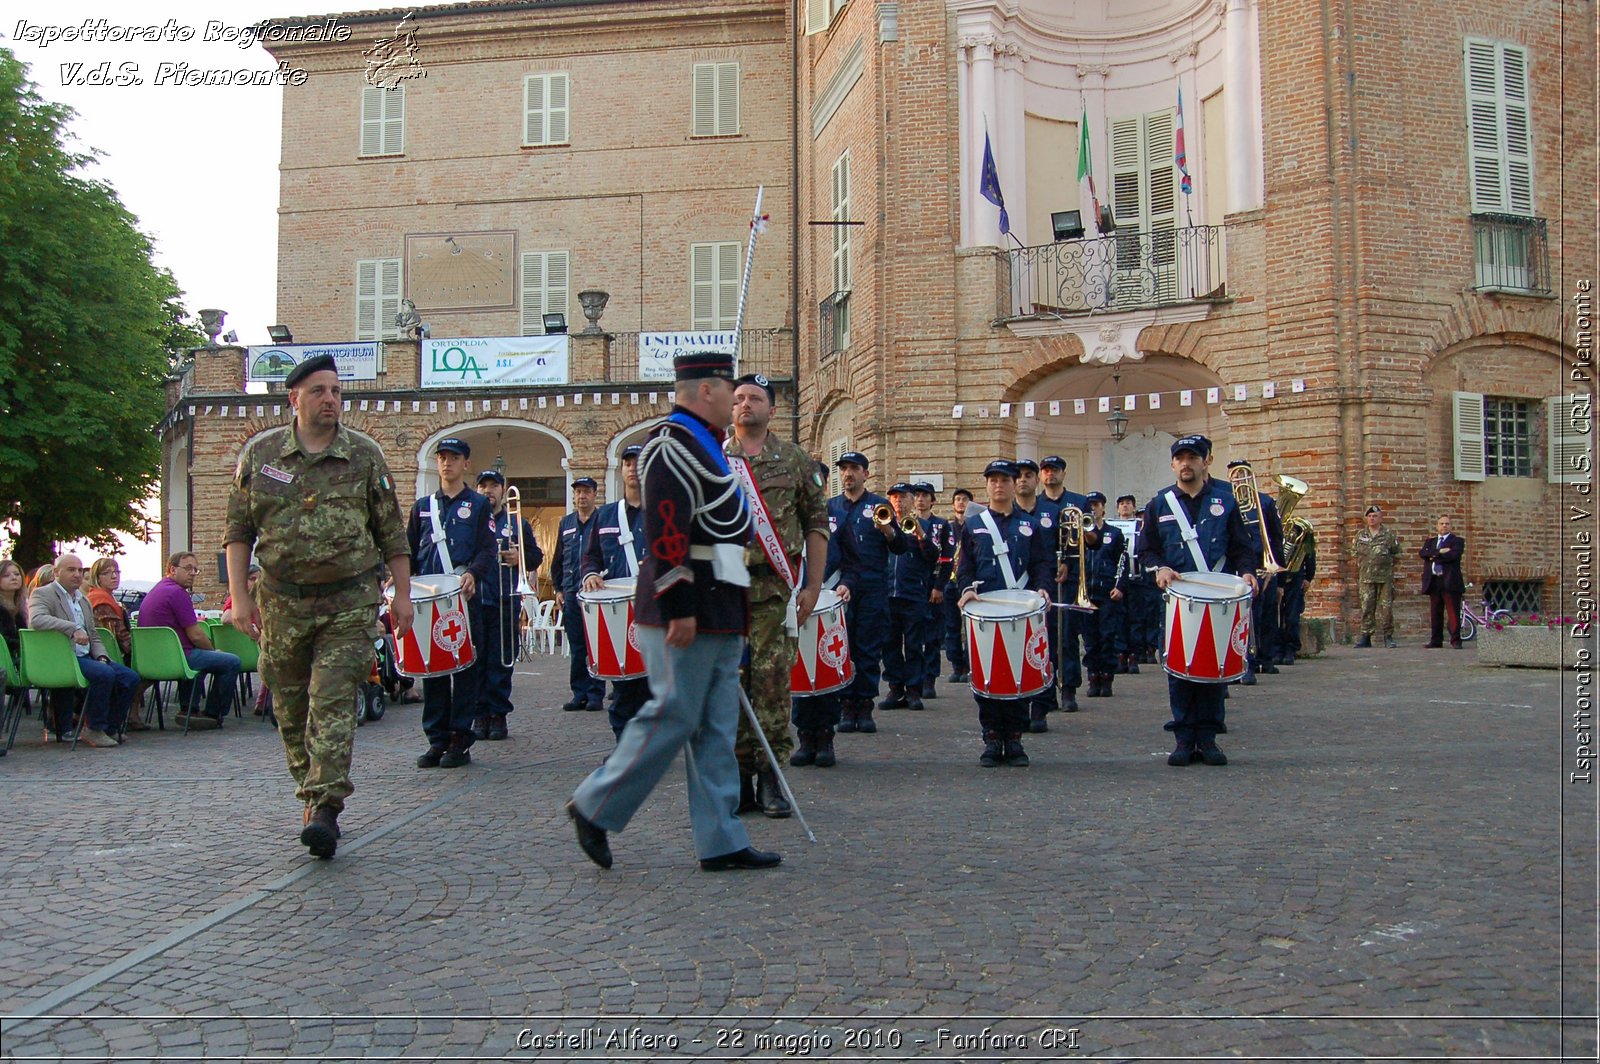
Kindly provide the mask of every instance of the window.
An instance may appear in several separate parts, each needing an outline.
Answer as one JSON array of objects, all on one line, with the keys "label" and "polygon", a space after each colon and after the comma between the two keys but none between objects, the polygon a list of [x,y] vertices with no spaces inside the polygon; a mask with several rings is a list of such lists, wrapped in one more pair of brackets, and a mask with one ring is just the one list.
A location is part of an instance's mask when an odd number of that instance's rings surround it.
[{"label": "window", "polygon": [[355,339],[359,341],[391,340],[399,338],[400,332],[395,320],[400,311],[402,266],[400,258],[361,260],[356,261],[357,285]]},{"label": "window", "polygon": [[559,145],[569,143],[569,77],[566,72],[528,75],[524,80],[524,146]]},{"label": "window", "polygon": [[1111,153],[1116,265],[1119,273],[1116,296],[1117,304],[1172,301],[1177,291],[1176,259],[1177,183],[1174,161],[1175,139],[1175,111],[1168,110],[1114,120],[1111,124]]},{"label": "window", "polygon": [[738,294],[741,272],[740,245],[736,242],[691,244],[691,328],[698,331],[718,331],[732,329],[736,323]]},{"label": "window", "polygon": [[810,35],[826,31],[838,13],[846,6],[847,0],[806,0],[806,34]]},{"label": "window", "polygon": [[696,137],[735,136],[740,132],[740,70],[738,62],[694,63],[693,72],[692,134]]},{"label": "window", "polygon": [[1499,580],[1484,582],[1484,593],[1490,611],[1504,609],[1520,614],[1540,613],[1542,609],[1542,598],[1543,584],[1539,581],[1515,581]]},{"label": "window", "polygon": [[832,252],[831,262],[833,287],[830,321],[832,352],[842,351],[848,347],[850,332],[850,313],[849,298],[852,287],[851,265],[852,227],[846,224],[851,218],[851,203],[850,153],[847,149],[836,161],[832,169],[831,188]]},{"label": "window", "polygon": [[1534,404],[1530,401],[1486,397],[1483,402],[1485,471],[1488,476],[1527,477],[1532,476],[1531,433],[1530,429]]},{"label": "window", "polygon": [[521,254],[521,335],[544,335],[543,315],[547,313],[568,313],[569,291],[569,251],[532,251]]},{"label": "window", "polygon": [[1470,38],[1465,41],[1465,57],[1471,209],[1473,214],[1488,213],[1527,216],[1533,215],[1533,171],[1527,50],[1515,45]]},{"label": "window", "polygon": [[401,85],[391,88],[363,86],[361,99],[360,157],[404,154],[405,87]]}]

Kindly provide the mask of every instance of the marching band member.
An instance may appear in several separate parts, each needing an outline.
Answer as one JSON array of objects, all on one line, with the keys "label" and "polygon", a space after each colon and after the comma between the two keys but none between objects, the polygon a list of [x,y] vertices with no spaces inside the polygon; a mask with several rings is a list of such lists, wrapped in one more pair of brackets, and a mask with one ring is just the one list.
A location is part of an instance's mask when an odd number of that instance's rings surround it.
[{"label": "marching band member", "polygon": [[916,523],[910,549],[892,558],[889,585],[889,632],[883,657],[883,674],[888,686],[888,694],[876,707],[881,710],[903,708],[920,712],[924,707],[921,699],[924,684],[929,678],[924,672],[925,621],[933,578],[938,567],[939,548],[913,513],[915,488],[909,482],[899,482],[892,487],[889,494],[897,525],[909,518]]},{"label": "marching band member", "polygon": [[[1260,548],[1244,523],[1233,494],[1227,483],[1210,478],[1211,443],[1204,435],[1194,434],[1176,439],[1171,446],[1171,465],[1177,481],[1156,495],[1147,504],[1136,552],[1163,592],[1182,573],[1226,571],[1240,576],[1254,593],[1257,585],[1254,571],[1260,560]],[[1214,738],[1224,727],[1224,685],[1191,681],[1168,674],[1169,700],[1172,719],[1164,728],[1175,733],[1176,745],[1167,762],[1174,767],[1188,766],[1197,755],[1207,765],[1226,765],[1227,759]]]},{"label": "marching band member", "polygon": [[[487,499],[490,509],[490,530],[496,542],[498,564],[492,577],[482,583],[477,591],[483,618],[484,644],[480,650],[478,668],[482,670],[480,714],[473,723],[474,737],[481,740],[500,741],[508,738],[507,716],[514,710],[511,700],[513,671],[520,630],[521,598],[517,590],[521,565],[525,562],[529,574],[535,573],[544,558],[528,520],[520,519],[521,527],[515,529],[505,503],[506,483],[503,473],[493,467],[478,474],[476,490]],[[518,543],[522,549],[522,560],[518,556]]]},{"label": "marching band member", "polygon": [[[1266,579],[1267,574],[1261,571],[1260,534],[1258,523],[1253,520],[1247,523],[1258,544],[1256,568],[1262,577],[1259,589],[1252,601],[1252,622],[1256,627],[1256,653],[1249,655],[1247,672],[1240,682],[1244,685],[1255,685],[1257,674],[1277,674],[1273,650],[1278,641],[1278,585],[1276,579]],[[1284,558],[1283,529],[1275,499],[1258,488],[1257,497],[1266,528],[1272,555],[1281,565]],[[1247,459],[1236,459],[1228,463],[1229,473],[1236,468],[1253,468]]]},{"label": "marching band member", "polygon": [[924,616],[923,645],[923,670],[924,680],[921,697],[927,699],[936,697],[935,682],[940,673],[940,647],[943,640],[945,589],[953,573],[952,561],[955,544],[950,524],[932,512],[936,491],[930,482],[923,481],[913,484],[916,515],[929,541],[938,548],[938,556]]},{"label": "marching band member", "polygon": [[636,633],[649,674],[652,697],[626,726],[616,749],[577,789],[566,807],[584,854],[604,869],[613,863],[607,832],[623,829],[684,747],[695,851],[705,871],[766,868],[781,863],[781,855],[756,850],[737,815],[738,771],[734,742],[740,710],[739,671],[749,621],[748,592],[750,577],[743,560],[750,529],[749,506],[723,451],[724,427],[731,422],[733,403],[733,356],[724,353],[696,352],[675,358],[675,404],[672,414],[655,431],[640,457],[645,519],[645,543],[635,604]]},{"label": "marching band member", "polygon": [[[630,445],[623,450],[620,459],[624,498],[599,508],[595,513],[594,526],[585,548],[581,564],[583,590],[596,591],[602,589],[606,580],[638,578],[639,556],[644,540],[644,517],[641,488],[637,467],[642,445]],[[619,742],[626,724],[648,700],[650,693],[648,677],[612,681],[613,700],[608,708],[609,723]]]},{"label": "marching band member", "polygon": [[[1065,610],[1063,618],[1053,619],[1051,625],[1052,661],[1058,661],[1058,682],[1065,697],[1062,708],[1068,713],[1079,710],[1075,695],[1082,681],[1080,646],[1085,626],[1085,614],[1075,610]],[[1060,512],[1070,506],[1088,514],[1087,496],[1064,488],[1065,460],[1052,454],[1039,464],[1043,499],[1056,507],[1058,523]],[[1073,598],[1079,575],[1076,552],[1068,552],[1056,571],[1057,601],[1067,601]],[[1089,522],[1084,521],[1086,549],[1092,552],[1098,544],[1098,538],[1089,533]],[[1033,721],[1032,730],[1042,732],[1048,728],[1041,714]],[[1051,691],[1049,704],[1054,708],[1055,694]],[[1059,525],[1051,539],[1058,538]]]},{"label": "marching band member", "polygon": [[962,684],[970,680],[968,652],[963,624],[958,604],[960,593],[955,583],[956,565],[955,548],[959,542],[966,515],[974,496],[966,488],[957,488],[952,494],[952,516],[949,522],[949,539],[951,546],[952,561],[948,568],[948,581],[944,587],[943,620],[943,635],[945,654],[951,662],[952,670],[949,679],[951,683]]},{"label": "marching band member", "polygon": [[557,606],[562,612],[562,619],[569,652],[569,686],[573,696],[561,708],[565,711],[598,711],[604,708],[605,683],[589,674],[585,649],[587,645],[581,605],[576,596],[582,585],[582,560],[596,526],[596,498],[598,483],[593,477],[583,476],[572,480],[574,509],[561,518],[550,573]]},{"label": "marching band member", "polygon": [[[1161,623],[1161,596],[1146,572],[1137,553],[1137,535],[1128,538],[1127,551],[1121,567],[1121,583],[1125,596],[1118,644],[1119,660],[1116,672],[1137,674],[1141,663],[1157,663],[1156,653]],[[1142,526],[1142,518],[1137,509],[1137,498],[1132,494],[1123,494],[1117,500],[1118,519],[1135,522],[1137,528]]]},{"label": "marching band member", "polygon": [[[998,460],[990,462],[984,472],[988,507],[967,518],[962,531],[957,585],[962,589],[958,604],[964,607],[983,592],[1020,588],[1035,591],[1048,599],[1055,572],[1055,539],[1045,533],[1037,517],[1014,506],[1018,467],[1013,462]],[[996,699],[974,694],[985,744],[978,763],[985,768],[1006,764],[1016,767],[1028,767],[1029,759],[1019,738],[1029,725],[1029,699]]]},{"label": "marching band member", "polygon": [[1126,540],[1121,530],[1105,522],[1106,496],[1098,490],[1086,496],[1089,507],[1088,519],[1100,536],[1100,545],[1086,554],[1090,568],[1088,586],[1091,600],[1097,608],[1096,612],[1084,615],[1085,652],[1083,662],[1089,678],[1088,697],[1111,697],[1116,664],[1115,646],[1125,606],[1125,577],[1119,577],[1119,563],[1126,558]]}]

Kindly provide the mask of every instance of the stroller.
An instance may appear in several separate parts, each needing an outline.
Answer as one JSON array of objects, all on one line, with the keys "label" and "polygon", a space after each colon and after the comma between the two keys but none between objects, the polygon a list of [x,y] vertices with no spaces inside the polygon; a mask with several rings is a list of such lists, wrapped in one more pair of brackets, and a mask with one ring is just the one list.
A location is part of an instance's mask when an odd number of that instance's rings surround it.
[{"label": "stroller", "polygon": [[390,701],[397,701],[401,679],[394,665],[391,641],[385,636],[374,640],[374,661],[367,679],[359,685],[357,696],[357,724],[382,720]]}]

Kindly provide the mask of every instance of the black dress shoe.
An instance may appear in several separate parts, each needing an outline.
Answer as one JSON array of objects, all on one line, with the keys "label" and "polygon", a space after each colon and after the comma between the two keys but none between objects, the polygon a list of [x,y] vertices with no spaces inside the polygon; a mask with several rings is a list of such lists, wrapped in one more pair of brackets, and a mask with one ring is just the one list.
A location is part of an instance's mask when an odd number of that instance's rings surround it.
[{"label": "black dress shoe", "polygon": [[915,695],[909,695],[906,704],[906,708],[911,711],[923,711],[925,708],[921,698]]},{"label": "black dress shoe", "polygon": [[577,839],[581,849],[590,860],[603,869],[611,869],[613,862],[606,831],[600,828],[581,814],[573,801],[568,801],[565,808],[575,827]]},{"label": "black dress shoe", "polygon": [[701,859],[700,864],[702,870],[710,872],[733,870],[763,869],[778,866],[783,858],[778,853],[761,851],[749,846],[741,850],[712,858]]},{"label": "black dress shoe", "polygon": [[907,707],[908,703],[907,692],[903,685],[893,684],[889,686],[887,696],[876,704],[878,710],[888,710]]},{"label": "black dress shoe", "polygon": [[1278,667],[1270,661],[1258,667],[1257,671],[1264,674],[1274,675],[1279,673]]},{"label": "black dress shoe", "polygon": [[1279,664],[1283,666],[1294,666],[1296,663],[1296,659],[1295,655],[1291,653],[1284,656],[1280,659]]},{"label": "black dress shoe", "polygon": [[568,712],[572,712],[583,711],[585,707],[585,700],[575,697],[562,705],[561,710]]},{"label": "black dress shoe", "polygon": [[922,699],[929,699],[936,698],[937,694],[934,683],[930,681],[924,684],[922,688],[921,695]]},{"label": "black dress shoe", "polygon": [[1225,766],[1228,762],[1227,757],[1214,742],[1200,744],[1195,753],[1203,763],[1210,766]]},{"label": "black dress shoe", "polygon": [[955,674],[951,678],[951,682],[958,683],[969,683],[971,678],[970,671],[963,670],[962,672]]},{"label": "black dress shoe", "polygon": [[416,764],[420,768],[436,768],[440,766],[442,757],[447,747],[431,745],[428,750],[418,757]]},{"label": "black dress shoe", "polygon": [[488,737],[488,719],[485,717],[474,718],[471,727],[472,733],[477,740],[486,740]]},{"label": "black dress shoe", "polygon": [[1180,742],[1168,756],[1167,765],[1175,767],[1185,767],[1192,763],[1194,752],[1193,746]]}]

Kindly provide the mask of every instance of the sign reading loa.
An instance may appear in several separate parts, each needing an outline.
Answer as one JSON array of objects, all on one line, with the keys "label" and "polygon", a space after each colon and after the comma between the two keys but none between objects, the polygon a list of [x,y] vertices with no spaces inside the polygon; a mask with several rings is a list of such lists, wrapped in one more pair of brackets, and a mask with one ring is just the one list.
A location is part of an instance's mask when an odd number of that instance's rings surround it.
[{"label": "sign reading loa", "polygon": [[570,383],[569,338],[565,335],[524,337],[431,339],[422,341],[420,383],[423,388],[496,387],[520,387],[558,385]]}]

